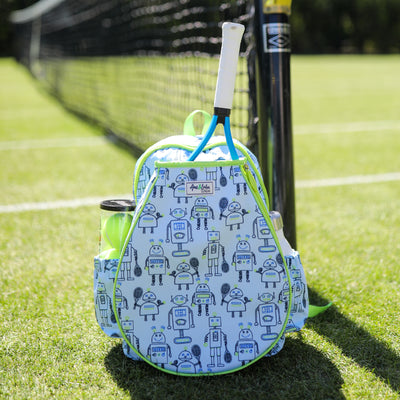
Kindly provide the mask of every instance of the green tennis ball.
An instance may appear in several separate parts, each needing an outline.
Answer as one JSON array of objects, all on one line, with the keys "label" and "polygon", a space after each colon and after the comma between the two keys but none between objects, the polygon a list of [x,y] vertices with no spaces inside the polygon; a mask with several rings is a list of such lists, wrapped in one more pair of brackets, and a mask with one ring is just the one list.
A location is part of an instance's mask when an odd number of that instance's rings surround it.
[{"label": "green tennis ball", "polygon": [[128,234],[132,221],[132,215],[125,213],[117,213],[109,217],[105,222],[102,229],[102,236],[104,243],[103,248],[106,250],[110,249],[114,249],[120,252]]},{"label": "green tennis ball", "polygon": [[98,257],[101,259],[119,259],[120,257],[120,251],[116,250],[118,249],[110,248],[112,249],[108,249],[100,253]]}]

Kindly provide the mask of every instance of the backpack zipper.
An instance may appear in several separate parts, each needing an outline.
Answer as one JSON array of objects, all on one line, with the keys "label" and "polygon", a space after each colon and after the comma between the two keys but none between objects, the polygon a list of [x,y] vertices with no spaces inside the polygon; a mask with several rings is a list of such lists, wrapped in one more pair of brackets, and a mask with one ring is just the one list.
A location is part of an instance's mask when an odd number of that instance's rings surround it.
[{"label": "backpack zipper", "polygon": [[[281,333],[280,337],[284,334],[290,315],[291,310],[292,306],[292,286],[291,282],[290,275],[282,249],[278,238],[269,215],[269,211],[260,194],[258,190],[257,184],[251,170],[246,162],[241,168],[246,181],[251,190],[254,197],[261,213],[265,220],[268,226],[278,248],[283,260],[286,275],[288,284],[290,289],[289,292],[289,302],[288,309]],[[262,185],[262,182],[259,183]]]}]

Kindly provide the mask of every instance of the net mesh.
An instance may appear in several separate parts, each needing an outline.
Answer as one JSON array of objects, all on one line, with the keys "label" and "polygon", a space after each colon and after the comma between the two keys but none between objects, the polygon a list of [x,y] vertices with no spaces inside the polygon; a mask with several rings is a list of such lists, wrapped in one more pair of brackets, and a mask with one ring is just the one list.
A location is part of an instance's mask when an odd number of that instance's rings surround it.
[{"label": "net mesh", "polygon": [[221,26],[224,21],[240,22],[246,26],[245,36],[242,42],[231,119],[233,136],[247,144],[254,131],[253,121],[252,98],[255,94],[250,89],[249,74],[253,42],[252,25],[252,1],[178,0],[165,1],[155,0],[41,0],[43,8],[33,7],[24,14],[14,15],[17,58],[28,67],[37,79],[70,110],[97,123],[142,150],[165,136],[182,133],[183,123],[188,114],[195,109],[203,109],[212,113],[221,41]]}]

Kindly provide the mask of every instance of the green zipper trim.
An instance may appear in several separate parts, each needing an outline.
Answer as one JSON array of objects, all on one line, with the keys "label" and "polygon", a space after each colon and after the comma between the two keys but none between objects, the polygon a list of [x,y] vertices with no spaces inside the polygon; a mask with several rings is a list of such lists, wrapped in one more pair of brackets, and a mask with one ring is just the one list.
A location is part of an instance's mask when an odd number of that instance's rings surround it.
[{"label": "green zipper trim", "polygon": [[[197,377],[205,376],[224,375],[236,372],[245,368],[261,359],[273,349],[283,335],[289,319],[292,302],[292,295],[290,274],[278,239],[269,216],[268,208],[259,194],[257,184],[247,163],[249,157],[246,156],[246,159],[232,160],[208,161],[188,161],[184,162],[158,161],[155,162],[156,167],[167,166],[179,167],[192,166],[205,166],[210,165],[215,166],[217,162],[220,166],[239,165],[242,173],[249,186],[254,198],[262,213],[273,236],[283,260],[289,287],[289,300],[288,311],[279,335],[266,351],[253,360],[246,364],[230,370],[215,372],[207,372],[194,374],[177,372],[163,368],[153,363],[135,349],[124,332],[119,319],[115,299],[115,293],[117,286],[118,277],[122,261],[122,257],[120,258],[117,269],[113,292],[113,309],[119,329],[123,338],[136,355],[153,367],[165,373],[178,376]],[[159,170],[157,168],[157,175],[150,187],[146,187],[147,194],[142,198],[134,215],[134,220],[123,247],[121,254],[124,254],[138,221],[141,213],[158,179]],[[219,144],[213,144],[211,148]],[[166,145],[165,148],[170,147],[170,145]],[[260,180],[261,185],[263,180]]]},{"label": "green zipper trim", "polygon": [[144,207],[147,203],[149,197],[158,179],[158,170],[157,174],[150,187],[148,185],[145,189],[149,191],[146,196],[142,198],[135,211],[134,215],[134,219],[122,249],[116,272],[113,289],[112,304],[113,310],[116,320],[118,326],[121,334],[123,338],[132,350],[140,357],[152,365],[154,365],[145,358],[139,353],[136,350],[131,344],[124,331],[121,325],[115,300],[115,293],[117,288],[118,278],[122,262],[123,256],[125,252],[134,230],[138,222],[141,213]]},{"label": "green zipper trim", "polygon": [[183,161],[185,162],[179,161],[155,161],[155,167],[158,168],[166,167],[175,168],[183,168],[196,167],[200,168],[205,167],[241,166],[243,166],[246,162],[245,158],[237,160],[225,160],[211,161],[213,160],[207,161]]},{"label": "green zipper trim", "polygon": [[[114,282],[112,303],[114,315],[115,315],[118,327],[123,338],[136,355],[153,367],[165,373],[178,376],[193,377],[198,377],[216,375],[224,375],[238,371],[245,368],[259,359],[269,351],[270,349],[263,353],[263,355],[258,357],[249,363],[230,370],[215,372],[208,372],[192,374],[188,373],[177,372],[160,367],[152,362],[136,350],[136,349],[130,342],[123,329],[119,318],[115,300],[115,293],[117,286],[118,277],[122,262],[122,256],[119,261],[116,273],[116,277]],[[150,187],[146,188],[147,192],[146,196],[142,198],[135,211],[134,220],[128,234],[122,250],[121,254],[125,253],[128,244],[139,219],[140,214],[147,202],[158,179],[158,171],[157,175]],[[194,162],[187,162],[192,166]]]},{"label": "green zipper trim", "polygon": [[258,191],[257,183],[253,177],[252,172],[247,164],[245,164],[241,167],[242,173],[246,180],[256,202],[268,226],[277,246],[280,253],[282,257],[288,282],[289,288],[289,300],[288,311],[281,331],[278,337],[271,346],[270,349],[272,349],[284,333],[289,319],[292,306],[292,287],[290,275],[283,252],[271,220],[269,216],[269,212]]}]

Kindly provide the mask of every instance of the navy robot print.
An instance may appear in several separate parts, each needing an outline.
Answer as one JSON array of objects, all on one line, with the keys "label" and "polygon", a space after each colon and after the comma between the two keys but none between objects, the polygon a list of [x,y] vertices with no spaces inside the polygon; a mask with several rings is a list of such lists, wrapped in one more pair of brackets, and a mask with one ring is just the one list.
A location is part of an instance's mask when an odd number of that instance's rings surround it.
[{"label": "navy robot print", "polygon": [[193,276],[195,275],[199,277],[198,267],[199,263],[197,258],[192,258],[189,263],[183,262],[178,265],[175,270],[170,273],[170,276],[174,277],[174,283],[178,286],[178,290],[182,290],[182,287],[185,287],[187,291],[194,282]]},{"label": "navy robot print", "polygon": [[[152,321],[155,321],[155,316],[159,314],[159,307],[164,304],[161,300],[157,300],[156,296],[153,292],[149,291],[143,294],[143,289],[139,287],[134,290],[133,296],[135,301],[133,309],[135,310],[139,306],[139,315],[144,317],[144,322],[148,321],[148,317],[151,317]],[[139,299],[143,300],[141,304],[139,304]]]},{"label": "navy robot print", "polygon": [[187,205],[188,201],[188,200],[191,196],[186,195],[186,182],[189,181],[189,177],[187,175],[183,174],[179,174],[176,178],[174,183],[173,181],[169,187],[173,190],[173,197],[177,199],[177,203],[180,204],[182,199],[184,200]]},{"label": "navy robot print", "polygon": [[220,220],[225,217],[225,223],[229,228],[231,232],[235,226],[238,231],[244,222],[244,216],[249,213],[247,210],[240,208],[242,207],[240,203],[236,201],[229,203],[228,199],[224,197],[220,200],[219,204],[220,210]]},{"label": "navy robot print", "polygon": [[[219,267],[220,259],[225,260],[225,250],[224,246],[220,244],[220,232],[215,230],[207,232],[207,236],[208,244],[203,250],[202,255],[203,258],[207,258],[208,266],[208,273],[205,274],[206,277],[217,276],[223,276],[219,271]],[[226,264],[224,261],[224,265]]]},{"label": "navy robot print", "polygon": [[166,343],[166,338],[163,332],[166,327],[161,326],[161,331],[157,331],[155,326],[152,327],[153,333],[151,338],[151,342],[147,349],[147,353],[146,355],[148,359],[155,364],[161,366],[163,369],[165,364],[168,364],[169,360],[172,356],[171,348],[167,342]]},{"label": "navy robot print", "polygon": [[112,308],[112,304],[111,299],[108,295],[106,290],[106,286],[103,282],[98,282],[97,287],[95,298],[95,306],[96,316],[97,320],[102,328],[109,327],[113,326],[109,323],[109,318],[111,314]]},{"label": "navy robot print", "polygon": [[284,308],[285,314],[288,310],[289,306],[290,292],[289,284],[286,280],[282,286],[282,290],[280,291],[278,299],[280,303],[284,303]]},{"label": "navy robot print", "polygon": [[[137,338],[134,334],[134,321],[130,320],[124,320],[120,322],[125,335],[130,343],[135,344],[135,348],[139,351],[140,351],[140,345],[139,338]],[[131,357],[135,359],[139,359],[139,358],[131,349],[124,340],[123,343],[124,351]]]},{"label": "navy robot print", "polygon": [[[172,363],[176,368],[176,372],[181,373],[189,373],[193,374],[201,371],[201,369],[200,356],[195,356],[196,361],[194,361],[194,359],[193,355],[189,350],[185,349],[186,350],[181,351],[178,356],[178,360],[176,360]],[[192,348],[192,352],[194,350],[193,349],[194,345]]]},{"label": "navy robot print", "polygon": [[[231,290],[229,284],[226,283],[221,286],[221,292],[222,296],[221,305],[226,302],[227,307],[226,309],[229,314],[230,312],[233,319],[236,312],[241,318],[246,310],[246,304],[252,301],[245,296],[244,296],[243,292],[239,287],[235,287]],[[225,300],[229,292],[230,300]]]},{"label": "navy robot print", "polygon": [[145,261],[145,268],[148,272],[152,279],[151,285],[154,286],[156,281],[156,275],[159,279],[159,285],[161,286],[163,285],[162,278],[166,273],[166,269],[170,267],[168,258],[164,255],[164,251],[161,245],[157,245],[153,243],[149,250],[149,255]]},{"label": "navy robot print", "polygon": [[[224,367],[221,357],[222,352],[221,350],[223,346],[227,351],[227,335],[221,330],[222,322],[221,317],[217,316],[209,317],[209,330],[204,339],[204,345],[209,348],[210,352],[211,363],[207,364],[208,368],[220,367]],[[214,362],[216,358],[217,363]]]},{"label": "navy robot print", "polygon": [[128,302],[126,298],[126,297],[123,296],[120,288],[116,288],[115,291],[114,298],[115,296],[115,303],[117,310],[119,319],[121,316],[121,310],[124,309],[128,310]]},{"label": "navy robot print", "polygon": [[185,305],[188,301],[188,295],[176,295],[171,297],[171,301],[174,305],[168,313],[168,324],[167,329],[172,329],[179,332],[179,336],[174,338],[174,343],[179,344],[190,343],[192,340],[192,338],[184,335],[184,331],[195,327],[193,313],[189,306]]},{"label": "navy robot print", "polygon": [[214,219],[214,213],[213,209],[209,206],[206,198],[202,197],[198,197],[195,201],[194,205],[191,210],[191,217],[192,219],[196,219],[197,223],[196,228],[198,230],[200,230],[201,226],[201,220],[203,220],[204,228],[206,230],[208,230],[208,220],[210,219]]},{"label": "navy robot print", "polygon": [[137,185],[138,198],[140,198],[144,192],[149,181],[151,177],[151,171],[149,167],[145,164],[144,164],[139,173],[138,186]]},{"label": "navy robot print", "polygon": [[216,305],[215,296],[210,290],[208,285],[208,281],[205,283],[200,283],[198,284],[194,293],[192,297],[192,307],[197,305],[198,311],[198,316],[202,315],[203,308],[204,306],[205,315],[209,317],[209,309],[210,305]]},{"label": "navy robot print", "polygon": [[[206,173],[206,177],[205,175],[207,181],[213,181],[214,183],[215,190],[221,190],[221,187],[223,187],[227,186],[228,181],[223,172],[223,171],[222,167],[218,167],[216,166],[214,167],[206,167],[205,169]],[[218,180],[218,170],[220,170],[220,177]]]},{"label": "navy robot print", "polygon": [[268,288],[270,284],[274,288],[276,288],[279,283],[281,282],[281,278],[280,271],[281,267],[278,267],[276,261],[271,258],[272,259],[267,259],[264,261],[263,266],[259,268],[256,272],[260,274],[261,276],[261,282],[265,282],[265,288]]},{"label": "navy robot print", "polygon": [[236,185],[236,196],[240,195],[240,190],[242,184],[244,194],[247,195],[247,184],[245,179],[241,171],[241,170],[240,166],[232,166],[230,169],[230,177],[233,181],[234,185]]},{"label": "navy robot print", "polygon": [[[134,280],[134,275],[137,277],[141,276],[142,271],[138,263],[138,255],[137,250],[130,245],[127,245],[126,249],[122,259],[118,277],[118,280],[125,280],[125,270],[126,272],[126,279],[129,281]],[[133,261],[134,259],[134,265]]]},{"label": "navy robot print", "polygon": [[273,340],[279,337],[277,333],[272,332],[272,328],[277,326],[278,324],[282,324],[282,322],[279,308],[277,304],[273,302],[275,296],[270,293],[264,293],[258,296],[258,300],[262,303],[256,308],[255,315],[255,326],[261,325],[266,328],[266,333],[262,334],[261,337],[262,340]]},{"label": "navy robot print", "polygon": [[214,167],[207,167],[205,168],[206,172],[206,180],[209,181],[214,181],[215,188],[217,189],[217,168],[216,166]]},{"label": "navy robot print", "polygon": [[303,312],[306,306],[307,298],[306,286],[302,280],[301,275],[301,270],[293,270],[291,273],[291,277],[293,281],[292,289],[293,299],[291,312]]},{"label": "navy robot print", "polygon": [[259,353],[259,347],[257,342],[253,338],[253,333],[250,329],[252,325],[250,322],[246,328],[241,322],[239,325],[240,329],[239,333],[239,337],[235,345],[235,354],[238,358],[242,365],[244,365],[255,359]]},{"label": "navy robot print", "polygon": [[[303,322],[295,317],[302,309],[307,315],[306,290],[301,268],[296,259],[285,263],[265,207],[261,204],[262,194],[255,193],[255,183],[245,169],[241,160],[226,160],[211,169],[208,162],[156,162],[156,169],[134,214],[130,237],[125,246],[126,251],[117,269],[116,283],[113,287],[114,297],[102,289],[101,282],[97,288],[96,313],[101,323],[114,326],[113,317],[117,321],[124,340],[128,343],[131,356],[143,359],[161,369],[186,374],[202,373],[217,374],[239,369],[268,353],[288,326],[294,330]],[[106,274],[102,282],[111,287],[113,282]],[[230,168],[237,163],[241,168]]]},{"label": "navy robot print", "polygon": [[259,252],[275,252],[276,248],[275,244],[270,244],[275,242],[267,223],[265,219],[260,212],[256,205],[256,211],[259,215],[254,219],[253,224],[253,232],[252,237],[255,238],[257,237],[258,239],[263,240],[263,245],[259,246],[258,249]]},{"label": "navy robot print", "polygon": [[250,282],[250,273],[253,269],[253,267],[256,263],[256,258],[254,252],[251,251],[250,244],[247,240],[239,240],[236,246],[236,250],[233,255],[232,260],[232,265],[234,265],[236,270],[238,273],[238,281],[242,283],[243,277],[243,272],[245,272],[246,278],[246,282]]},{"label": "navy robot print", "polygon": [[166,243],[170,242],[177,245],[177,250],[171,252],[174,257],[182,257],[190,255],[190,250],[183,250],[183,244],[193,241],[192,228],[191,224],[188,220],[183,218],[187,215],[187,210],[180,208],[176,208],[170,211],[170,215],[174,218],[170,220],[167,226],[166,239]]},{"label": "navy robot print", "polygon": [[154,227],[155,229],[158,225],[158,219],[162,217],[162,215],[158,212],[156,212],[156,209],[154,205],[150,203],[147,203],[143,208],[142,213],[139,219],[138,223],[138,227],[143,229],[143,234],[145,234],[148,228],[149,230],[150,228],[150,233],[154,233]]},{"label": "navy robot print", "polygon": [[165,188],[167,184],[167,180],[169,179],[169,170],[166,168],[159,168],[159,170],[158,177],[153,189],[152,197],[155,198],[157,195],[157,190],[158,188],[160,198],[163,198],[164,192],[164,188]]}]

